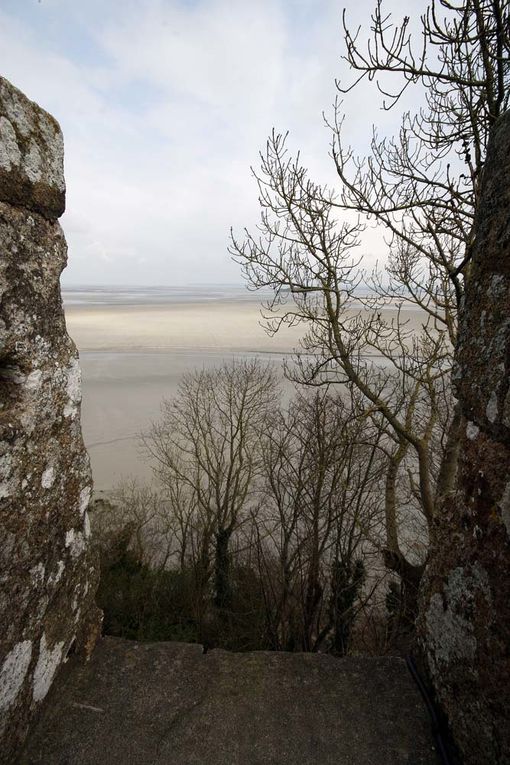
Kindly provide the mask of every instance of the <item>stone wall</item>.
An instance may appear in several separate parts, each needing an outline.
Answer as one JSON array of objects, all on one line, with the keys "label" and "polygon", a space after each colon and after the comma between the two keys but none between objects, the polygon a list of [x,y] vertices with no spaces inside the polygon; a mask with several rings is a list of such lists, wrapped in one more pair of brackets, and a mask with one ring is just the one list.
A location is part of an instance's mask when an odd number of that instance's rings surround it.
[{"label": "stone wall", "polygon": [[510,113],[501,117],[493,129],[484,172],[480,205],[476,222],[476,235],[462,314],[454,375],[455,390],[464,414],[456,492],[439,511],[433,529],[431,553],[422,591],[422,612],[420,628],[431,678],[466,765],[508,765],[510,760],[510,517]]},{"label": "stone wall", "polygon": [[65,238],[57,220],[65,208],[62,134],[56,121],[6,81],[0,77],[0,763],[11,762],[24,737],[32,714],[45,696],[80,627],[94,613],[93,599],[96,586],[96,572],[89,548],[89,524],[87,512],[91,490],[89,460],[83,444],[80,422],[80,370],[76,348],[67,334],[58,280],[68,258]]}]

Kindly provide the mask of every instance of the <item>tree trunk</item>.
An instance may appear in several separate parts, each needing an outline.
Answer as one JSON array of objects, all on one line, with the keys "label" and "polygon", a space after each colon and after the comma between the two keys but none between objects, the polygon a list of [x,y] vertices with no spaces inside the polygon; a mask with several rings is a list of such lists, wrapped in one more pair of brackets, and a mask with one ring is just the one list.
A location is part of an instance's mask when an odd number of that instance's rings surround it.
[{"label": "tree trunk", "polygon": [[334,561],[331,584],[331,602],[330,606],[333,629],[332,651],[335,656],[345,656],[348,651],[352,627],[354,620],[354,605],[360,594],[365,578],[365,568],[363,560],[359,559],[348,565],[338,560]]},{"label": "tree trunk", "polygon": [[232,609],[232,596],[229,546],[231,535],[231,530],[220,528],[216,535],[215,566],[215,587],[214,604],[218,611],[224,614]]},{"label": "tree trunk", "polygon": [[408,450],[409,443],[402,439],[398,448],[388,461],[385,485],[385,518],[387,547],[383,551],[383,559],[387,569],[398,575],[400,582],[398,632],[402,631],[406,635],[413,631],[418,612],[418,594],[420,582],[424,567],[410,564],[405,558],[399,547],[397,516],[397,495],[396,488],[399,468]]},{"label": "tree trunk", "polygon": [[462,420],[462,410],[458,401],[455,406],[453,415],[448,432],[447,440],[437,482],[436,493],[436,503],[442,502],[449,495],[455,491],[455,485],[457,474],[459,455]]},{"label": "tree trunk", "polygon": [[400,590],[399,597],[400,601],[399,616],[400,631],[407,635],[413,631],[418,614],[418,600],[420,584],[424,570],[424,565],[416,565],[410,564],[400,552],[395,552],[386,548],[383,552],[384,562],[387,569],[397,574],[400,580]]}]

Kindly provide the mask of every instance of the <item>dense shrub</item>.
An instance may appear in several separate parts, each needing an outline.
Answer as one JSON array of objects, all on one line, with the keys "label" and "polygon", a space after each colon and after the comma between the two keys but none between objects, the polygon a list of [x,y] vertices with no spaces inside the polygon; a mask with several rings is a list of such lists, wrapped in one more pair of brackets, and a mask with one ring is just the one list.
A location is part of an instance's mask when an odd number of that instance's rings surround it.
[{"label": "dense shrub", "polygon": [[172,571],[152,571],[145,565],[129,550],[125,550],[112,561],[103,560],[100,583],[97,595],[97,601],[104,614],[104,630],[106,634],[144,641],[159,641],[170,640],[190,642],[197,642],[198,636],[197,626],[191,616],[191,591],[189,583],[189,576],[186,572]]}]

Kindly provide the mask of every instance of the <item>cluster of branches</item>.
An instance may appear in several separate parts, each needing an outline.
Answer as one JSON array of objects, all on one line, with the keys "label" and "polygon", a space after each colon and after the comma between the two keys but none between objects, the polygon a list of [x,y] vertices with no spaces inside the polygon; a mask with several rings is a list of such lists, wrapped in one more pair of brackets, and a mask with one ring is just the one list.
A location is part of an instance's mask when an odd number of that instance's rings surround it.
[{"label": "cluster of branches", "polygon": [[[413,86],[424,99],[424,106],[415,113],[404,113],[398,135],[381,139],[374,128],[369,156],[359,158],[343,140],[344,121],[339,100],[328,123],[331,133],[331,155],[339,182],[335,190],[312,181],[298,156],[289,156],[285,137],[273,131],[261,156],[261,170],[254,172],[258,184],[261,218],[257,232],[245,231],[243,238],[232,234],[231,251],[253,288],[271,288],[273,295],[265,310],[268,332],[277,332],[283,324],[303,323],[305,333],[294,378],[313,387],[340,383],[361,397],[361,406],[387,434],[387,565],[402,575],[409,589],[416,587],[422,571],[401,552],[391,502],[394,480],[406,470],[410,453],[416,473],[409,478],[424,521],[430,527],[438,502],[452,490],[456,467],[460,413],[451,406],[449,391],[453,348],[457,331],[457,317],[469,272],[474,223],[489,131],[500,114],[508,107],[510,67],[510,11],[506,0],[433,1],[422,17],[418,47],[414,45],[409,18],[394,26],[379,0],[373,13],[368,44],[363,44],[361,30],[351,31],[344,14],[345,58],[354,76],[352,83],[336,82],[340,94],[346,94],[364,80],[375,81],[386,109],[394,108]],[[388,257],[384,268],[367,274],[357,253],[368,225],[375,221],[386,234]],[[413,309],[421,325],[412,332]]]},{"label": "cluster of branches", "polygon": [[[190,609],[188,616],[197,627],[197,639],[237,648],[249,647],[307,651],[328,650],[342,656],[348,649],[355,618],[384,603],[386,575],[380,564],[380,551],[385,545],[387,517],[392,519],[394,535],[399,524],[396,497],[404,492],[395,475],[391,489],[387,486],[386,468],[390,443],[381,419],[363,410],[361,397],[344,389],[343,395],[323,390],[298,392],[288,404],[282,407],[280,386],[273,367],[254,361],[239,361],[185,375],[174,398],[163,402],[162,417],[143,437],[144,449],[151,459],[158,486],[152,489],[126,484],[116,493],[115,508],[96,515],[96,534],[101,517],[106,523],[99,532],[104,544],[128,543],[132,553],[149,568],[179,572],[188,587]],[[413,542],[418,532],[408,521],[408,540]],[[410,491],[405,503],[414,504]]]},{"label": "cluster of branches", "polygon": [[[508,108],[510,67],[510,13],[507,0],[433,0],[422,18],[417,48],[410,32],[410,19],[394,26],[377,0],[367,45],[344,17],[345,58],[354,76],[351,83],[337,82],[341,97],[364,80],[376,82],[385,109],[395,108],[413,87],[425,103],[419,111],[404,114],[397,136],[381,138],[374,129],[368,156],[359,158],[344,141],[344,121],[339,100],[329,121],[332,160],[338,181],[335,189],[313,182],[299,158],[289,155],[285,136],[272,132],[256,173],[262,217],[257,231],[232,236],[231,251],[252,287],[273,290],[265,312],[269,333],[286,324],[303,324],[302,347],[287,375],[317,392],[299,397],[286,411],[279,407],[274,373],[251,363],[186,376],[176,399],[166,405],[163,420],[144,438],[164,494],[155,504],[172,525],[167,561],[174,558],[193,573],[194,610],[199,624],[232,614],[240,571],[256,573],[261,626],[271,647],[344,651],[354,611],[369,590],[368,550],[381,551],[387,568],[400,576],[400,597],[412,621],[425,556],[415,554],[415,546],[425,540],[437,508],[454,486],[461,417],[450,397],[452,357],[465,283],[469,279],[474,227],[489,131],[500,114]],[[368,274],[358,253],[367,227],[375,222],[385,233],[389,253],[384,267]]]}]

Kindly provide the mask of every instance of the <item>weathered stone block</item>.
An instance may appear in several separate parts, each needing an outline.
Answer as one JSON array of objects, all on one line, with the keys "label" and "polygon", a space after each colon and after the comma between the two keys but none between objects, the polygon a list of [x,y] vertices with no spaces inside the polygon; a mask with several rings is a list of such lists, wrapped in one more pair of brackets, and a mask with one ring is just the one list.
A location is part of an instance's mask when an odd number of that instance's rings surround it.
[{"label": "weathered stone block", "polygon": [[[89,619],[96,587],[96,571],[89,547],[89,525],[87,510],[91,489],[90,463],[83,444],[80,422],[80,371],[77,351],[66,330],[59,285],[60,274],[66,263],[67,249],[61,225],[37,212],[0,201],[0,762],[11,762],[25,735],[31,715],[46,694],[84,619]],[[54,124],[51,119],[3,80],[0,86],[0,115],[9,114],[18,126],[28,125],[36,145],[50,145],[47,133]],[[27,207],[35,206],[36,186],[28,188]],[[44,177],[37,189],[51,188],[58,180],[58,171],[45,186]],[[0,137],[0,159],[13,151]],[[4,173],[0,187],[5,198],[6,177]],[[36,119],[40,119],[40,136],[35,129]],[[10,174],[15,187],[19,176]],[[16,187],[10,198],[19,199]]]},{"label": "weathered stone block", "polygon": [[440,702],[448,718],[465,765],[510,765],[510,728],[508,721],[510,702],[510,423],[508,406],[510,383],[510,112],[494,125],[485,165],[480,205],[476,221],[476,235],[466,288],[466,297],[461,318],[454,376],[457,394],[463,415],[456,492],[446,499],[436,514],[432,530],[430,555],[422,587],[420,631],[430,675]]},{"label": "weathered stone block", "polygon": [[200,645],[176,643],[141,643],[105,637],[86,666],[71,661],[60,675],[42,710],[40,718],[19,761],[21,765],[90,765],[98,763],[125,763],[131,765],[347,765],[439,765],[428,714],[404,661],[391,657],[338,659],[328,655],[275,652],[233,653],[217,650],[204,654]]},{"label": "weathered stone block", "polygon": [[63,137],[57,121],[13,86],[6,79],[0,77],[0,201],[23,207],[37,212],[50,219],[58,218],[65,210],[65,186],[63,164]]},{"label": "weathered stone block", "polygon": [[476,237],[473,249],[472,270],[466,294],[459,330],[454,379],[457,395],[462,402],[465,416],[499,440],[510,444],[510,399],[508,395],[510,368],[510,185],[508,178],[510,163],[510,112],[497,122],[493,129],[491,146],[484,169],[483,190],[476,222]]}]

